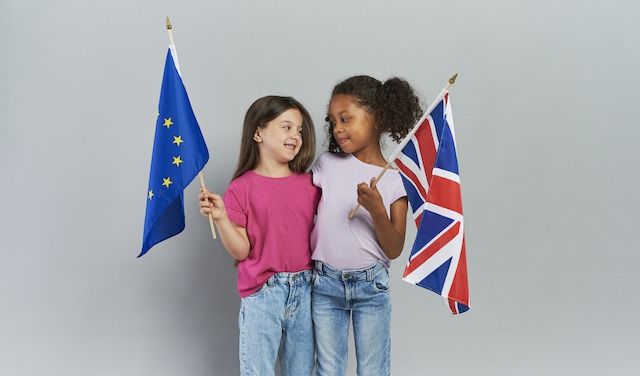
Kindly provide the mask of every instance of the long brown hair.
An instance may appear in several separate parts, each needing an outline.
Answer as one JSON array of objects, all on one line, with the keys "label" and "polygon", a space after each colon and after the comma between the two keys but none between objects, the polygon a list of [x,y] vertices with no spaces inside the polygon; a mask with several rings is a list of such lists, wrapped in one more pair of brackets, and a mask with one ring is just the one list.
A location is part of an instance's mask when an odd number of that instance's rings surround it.
[{"label": "long brown hair", "polygon": [[246,172],[253,169],[258,165],[259,159],[259,151],[258,144],[253,140],[254,135],[258,128],[264,128],[271,121],[290,109],[297,109],[300,113],[303,119],[302,128],[302,138],[303,142],[300,151],[293,160],[289,162],[289,167],[292,172],[298,173],[305,172],[310,166],[313,161],[315,154],[315,132],[312,120],[308,112],[301,103],[291,97],[273,96],[266,96],[256,100],[248,109],[244,119],[239,158],[237,168],[233,175],[234,179]]}]

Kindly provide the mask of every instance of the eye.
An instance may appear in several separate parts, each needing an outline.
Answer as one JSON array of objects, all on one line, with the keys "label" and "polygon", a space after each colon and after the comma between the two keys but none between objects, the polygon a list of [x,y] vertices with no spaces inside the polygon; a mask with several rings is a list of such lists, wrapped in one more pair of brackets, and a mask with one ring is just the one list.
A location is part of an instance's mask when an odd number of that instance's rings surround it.
[{"label": "eye", "polygon": [[341,122],[346,123],[348,122],[350,118],[348,117],[341,117],[340,120]]}]

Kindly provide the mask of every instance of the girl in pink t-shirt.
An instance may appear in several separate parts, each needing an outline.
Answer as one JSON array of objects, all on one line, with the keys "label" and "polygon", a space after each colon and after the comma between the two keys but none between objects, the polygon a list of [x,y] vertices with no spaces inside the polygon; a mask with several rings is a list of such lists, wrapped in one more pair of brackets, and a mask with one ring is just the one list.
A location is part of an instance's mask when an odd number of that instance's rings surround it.
[{"label": "girl in pink t-shirt", "polygon": [[[329,152],[323,153],[312,167],[313,183],[322,189],[322,196],[311,240],[316,273],[313,284],[312,307],[316,344],[318,376],[344,375],[346,367],[349,324],[353,325],[358,375],[390,375],[390,326],[391,309],[388,268],[391,260],[399,256],[403,248],[408,204],[401,178],[396,170],[390,170],[377,182],[373,181],[387,163],[381,151],[380,138],[386,132],[397,142],[402,139],[422,114],[418,99],[410,85],[404,80],[393,78],[383,83],[369,76],[354,76],[338,84],[333,90],[327,113],[329,144]],[[362,205],[353,218],[348,220],[348,215],[357,202]]]},{"label": "girl in pink t-shirt", "polygon": [[267,96],[259,99],[251,105],[245,116],[238,167],[224,197],[205,191],[200,194],[200,211],[205,216],[211,214],[219,230],[222,243],[228,252],[237,261],[238,289],[241,299],[239,318],[239,351],[241,375],[274,375],[276,361],[279,355],[282,375],[311,375],[314,365],[314,344],[310,302],[312,270],[310,243],[310,236],[321,191],[312,184],[311,176],[305,172],[313,161],[315,150],[315,133],[312,121],[306,109],[292,97]]}]

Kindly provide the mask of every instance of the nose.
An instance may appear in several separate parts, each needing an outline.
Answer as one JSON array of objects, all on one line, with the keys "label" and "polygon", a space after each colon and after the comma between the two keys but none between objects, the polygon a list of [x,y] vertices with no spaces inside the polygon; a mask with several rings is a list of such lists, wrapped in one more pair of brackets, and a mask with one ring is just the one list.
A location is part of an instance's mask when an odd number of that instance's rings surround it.
[{"label": "nose", "polygon": [[300,142],[301,140],[301,134],[297,132],[294,132],[296,133],[290,135],[290,137],[291,139],[297,141],[295,142]]}]

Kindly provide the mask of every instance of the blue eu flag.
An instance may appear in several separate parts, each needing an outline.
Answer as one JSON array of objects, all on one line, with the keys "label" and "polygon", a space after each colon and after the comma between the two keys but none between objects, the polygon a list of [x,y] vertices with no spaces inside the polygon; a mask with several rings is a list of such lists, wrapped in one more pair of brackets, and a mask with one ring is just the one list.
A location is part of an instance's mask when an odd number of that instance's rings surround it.
[{"label": "blue eu flag", "polygon": [[142,256],[154,245],[181,232],[185,226],[183,191],[205,165],[209,158],[208,150],[191,106],[180,75],[174,47],[170,46],[166,59],[159,104],[147,194],[142,250],[138,257]]}]

